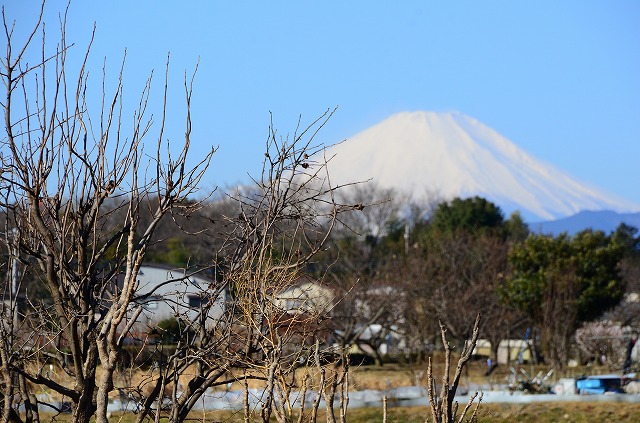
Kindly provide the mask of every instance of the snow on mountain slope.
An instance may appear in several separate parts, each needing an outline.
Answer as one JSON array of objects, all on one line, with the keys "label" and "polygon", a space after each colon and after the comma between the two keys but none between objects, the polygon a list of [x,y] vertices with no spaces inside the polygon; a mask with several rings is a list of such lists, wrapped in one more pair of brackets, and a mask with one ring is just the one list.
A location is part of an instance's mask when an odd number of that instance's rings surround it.
[{"label": "snow on mountain slope", "polygon": [[573,179],[567,174],[550,165],[533,158],[510,141],[479,121],[459,113],[409,112],[394,115],[376,125],[329,149],[327,157],[334,156],[328,165],[333,184],[372,179],[380,186],[408,193],[417,200],[434,194],[443,199],[478,195],[495,202],[507,213],[518,209],[527,220],[547,220],[568,216],[584,210],[639,211],[640,205],[614,197]]}]

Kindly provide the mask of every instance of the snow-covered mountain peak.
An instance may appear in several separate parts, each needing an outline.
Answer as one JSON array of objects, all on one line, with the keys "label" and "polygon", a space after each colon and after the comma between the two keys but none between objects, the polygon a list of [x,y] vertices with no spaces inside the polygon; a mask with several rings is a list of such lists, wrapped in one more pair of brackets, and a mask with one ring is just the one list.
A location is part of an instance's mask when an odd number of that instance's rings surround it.
[{"label": "snow-covered mountain peak", "polygon": [[423,199],[434,194],[443,199],[478,195],[495,202],[507,213],[517,209],[529,220],[547,220],[568,216],[584,210],[640,211],[640,205],[610,195],[577,181],[553,166],[535,159],[506,138],[477,120],[457,112],[438,113],[421,111],[396,114],[329,149],[329,155],[336,155],[328,165],[333,183],[341,183],[373,179],[379,186],[409,193],[414,199]]}]

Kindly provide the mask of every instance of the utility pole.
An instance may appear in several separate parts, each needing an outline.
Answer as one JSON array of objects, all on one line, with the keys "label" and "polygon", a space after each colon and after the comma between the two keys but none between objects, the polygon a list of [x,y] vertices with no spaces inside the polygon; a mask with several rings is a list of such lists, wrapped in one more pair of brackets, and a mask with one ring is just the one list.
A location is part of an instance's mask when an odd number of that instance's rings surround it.
[{"label": "utility pole", "polygon": [[407,221],[405,224],[404,241],[405,251],[405,255],[408,255],[409,245],[409,224]]}]

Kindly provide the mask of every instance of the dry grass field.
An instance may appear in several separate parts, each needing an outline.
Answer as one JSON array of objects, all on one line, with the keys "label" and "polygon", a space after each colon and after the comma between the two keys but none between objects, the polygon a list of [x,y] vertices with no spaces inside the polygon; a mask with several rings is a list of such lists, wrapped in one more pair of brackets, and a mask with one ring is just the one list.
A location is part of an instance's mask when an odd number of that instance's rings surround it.
[{"label": "dry grass field", "polygon": [[[640,422],[640,403],[588,402],[574,403],[489,404],[480,405],[479,423],[525,422]],[[419,384],[424,385],[426,381],[426,369],[418,368],[410,368],[396,364],[388,364],[384,366],[367,366],[353,367],[350,382],[350,390],[374,389],[379,390]],[[486,364],[481,361],[472,361],[462,381],[462,388],[467,383],[481,384],[488,387],[489,383],[504,384],[511,370],[505,366],[500,366],[489,380],[484,374]],[[387,422],[424,422],[430,411],[425,407],[389,407],[387,415]],[[242,411],[211,411],[207,412],[197,411],[190,415],[190,422],[244,422]],[[362,409],[349,408],[348,421],[353,423],[376,422],[383,422],[383,411],[382,406]],[[584,373],[604,373],[612,369],[577,368],[567,370],[556,377],[567,376],[574,376]],[[133,413],[117,414],[112,415],[111,422],[133,423],[136,417]],[[547,372],[546,368],[525,366],[524,370],[528,373]],[[55,416],[56,423],[69,421],[70,415]],[[441,378],[440,368],[436,367],[436,379]],[[50,421],[50,416],[42,415],[41,421]],[[326,421],[323,411],[317,421]],[[239,384],[231,389],[242,389]]]}]

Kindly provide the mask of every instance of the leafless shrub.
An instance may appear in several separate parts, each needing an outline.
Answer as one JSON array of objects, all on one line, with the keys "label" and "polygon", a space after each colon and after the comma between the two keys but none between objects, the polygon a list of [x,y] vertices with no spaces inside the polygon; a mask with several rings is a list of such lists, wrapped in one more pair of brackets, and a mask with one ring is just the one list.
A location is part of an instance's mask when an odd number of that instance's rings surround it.
[{"label": "leafless shrub", "polygon": [[436,383],[430,359],[427,373],[428,383],[428,395],[432,418],[434,423],[449,423],[469,421],[474,422],[477,420],[477,415],[482,398],[481,394],[476,405],[468,419],[467,416],[471,409],[474,401],[478,396],[477,392],[472,395],[462,412],[458,415],[458,404],[454,399],[459,386],[460,379],[464,368],[467,364],[476,345],[479,333],[480,319],[480,314],[478,314],[474,323],[471,339],[465,344],[463,348],[455,370],[453,378],[451,378],[451,358],[452,352],[451,347],[446,338],[446,329],[442,322],[439,322],[441,336],[445,352],[445,360],[440,392],[439,395],[437,392]]},{"label": "leafless shrub", "polygon": [[624,329],[617,324],[608,321],[585,322],[575,333],[575,337],[577,345],[582,351],[592,356],[603,364],[607,364],[612,367],[618,368],[622,365],[625,358],[625,352],[628,341],[629,335],[624,333]]}]

